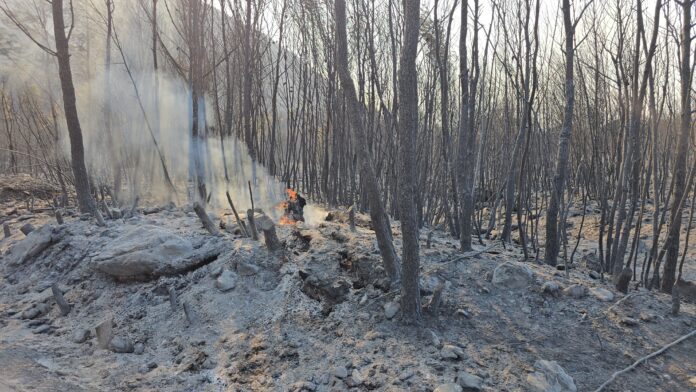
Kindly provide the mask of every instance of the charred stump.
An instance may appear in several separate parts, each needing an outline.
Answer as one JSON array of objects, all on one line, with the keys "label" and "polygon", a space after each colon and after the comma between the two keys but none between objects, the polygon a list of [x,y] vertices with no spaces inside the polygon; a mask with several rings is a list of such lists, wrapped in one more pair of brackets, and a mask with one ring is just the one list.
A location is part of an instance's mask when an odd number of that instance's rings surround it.
[{"label": "charred stump", "polygon": [[253,209],[249,209],[248,211],[247,209],[247,218],[249,225],[249,229],[251,236],[252,239],[256,241],[258,240],[258,234],[255,222],[254,214],[254,210]]},{"label": "charred stump", "polygon": [[220,234],[218,229],[213,223],[210,218],[207,214],[204,207],[198,202],[194,202],[193,207],[195,212],[201,220],[206,230],[211,234],[216,236]]},{"label": "charred stump", "polygon": [[34,226],[29,223],[27,223],[21,227],[20,230],[25,236],[32,232],[35,229]]},{"label": "charred stump", "polygon": [[270,251],[274,251],[282,249],[282,244],[278,238],[273,221],[266,215],[262,214],[261,216],[257,218],[255,223],[259,225],[258,226],[263,232],[266,245]]},{"label": "charred stump", "polygon": [[630,267],[625,267],[621,272],[615,279],[615,288],[619,291],[625,294],[628,290],[629,285],[632,275],[632,271]]},{"label": "charred stump", "polygon": [[71,307],[64,298],[63,293],[57,285],[58,284],[52,284],[51,288],[53,296],[60,309],[62,316],[66,316],[70,313]]}]

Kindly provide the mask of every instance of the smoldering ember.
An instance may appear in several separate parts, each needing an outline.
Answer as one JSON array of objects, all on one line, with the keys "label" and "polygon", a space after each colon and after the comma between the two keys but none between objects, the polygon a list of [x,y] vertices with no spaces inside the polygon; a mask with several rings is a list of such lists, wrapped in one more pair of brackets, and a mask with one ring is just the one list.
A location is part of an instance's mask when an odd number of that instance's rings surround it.
[{"label": "smoldering ember", "polygon": [[0,391],[401,391],[662,392],[696,391],[696,137],[693,128],[696,56],[696,0],[326,0],[0,0],[0,325]]}]

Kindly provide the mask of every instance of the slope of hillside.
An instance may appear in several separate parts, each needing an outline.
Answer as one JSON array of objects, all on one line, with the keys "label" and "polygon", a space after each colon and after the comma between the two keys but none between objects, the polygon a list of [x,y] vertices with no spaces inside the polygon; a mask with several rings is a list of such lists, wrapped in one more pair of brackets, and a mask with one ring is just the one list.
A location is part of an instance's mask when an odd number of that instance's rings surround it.
[{"label": "slope of hillside", "polygon": [[[342,211],[327,212],[324,221],[312,227],[302,223],[278,227],[278,236],[286,244],[282,252],[269,252],[262,242],[225,232],[219,239],[208,235],[191,209],[170,207],[142,209],[133,218],[110,220],[105,228],[74,215],[59,226],[49,213],[4,212],[14,234],[1,242],[0,317],[0,388],[13,391],[45,390],[258,391],[412,390],[421,391],[480,390],[491,391],[593,391],[615,372],[696,328],[696,305],[683,302],[680,315],[672,317],[670,296],[641,290],[622,295],[607,282],[592,279],[581,265],[568,273],[546,266],[523,262],[520,249],[491,242],[466,255],[456,250],[457,243],[444,233],[434,231],[428,248],[427,232],[422,232],[422,293],[426,306],[441,288],[441,303],[434,300],[421,327],[406,327],[399,322],[398,291],[390,289],[379,263],[380,259],[368,218],[359,215],[357,232],[351,232]],[[607,391],[686,391],[696,387],[696,339],[689,339],[613,381]],[[51,289],[55,282],[71,309],[63,316]],[[103,349],[94,331],[100,324],[112,330]],[[28,222],[37,228],[26,237],[17,229]],[[398,226],[393,227],[396,245],[401,247]]]}]

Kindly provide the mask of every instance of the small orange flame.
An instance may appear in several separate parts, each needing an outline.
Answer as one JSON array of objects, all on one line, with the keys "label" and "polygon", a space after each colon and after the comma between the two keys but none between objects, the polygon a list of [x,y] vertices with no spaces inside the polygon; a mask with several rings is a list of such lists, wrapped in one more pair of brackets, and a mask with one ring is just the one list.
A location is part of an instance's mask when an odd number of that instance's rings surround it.
[{"label": "small orange flame", "polygon": [[290,202],[294,202],[298,200],[298,193],[291,188],[287,188],[286,190],[288,197],[289,201],[284,201],[275,206],[276,210],[282,210],[285,214],[279,218],[278,225],[294,225],[297,221],[293,218],[292,214],[288,210]]},{"label": "small orange flame", "polygon": [[296,220],[295,220],[290,217],[286,215],[283,215],[279,220],[278,224],[281,225],[294,225],[296,222]]},{"label": "small orange flame", "polygon": [[288,196],[291,201],[296,201],[298,196],[297,192],[290,188],[288,188],[287,191]]}]

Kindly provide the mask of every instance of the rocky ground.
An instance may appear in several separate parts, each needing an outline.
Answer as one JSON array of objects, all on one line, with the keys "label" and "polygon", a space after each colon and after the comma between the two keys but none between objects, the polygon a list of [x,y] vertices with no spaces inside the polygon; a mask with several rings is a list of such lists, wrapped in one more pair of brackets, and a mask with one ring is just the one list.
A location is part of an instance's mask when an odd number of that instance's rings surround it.
[{"label": "rocky ground", "polygon": [[[216,237],[208,233],[190,207],[161,206],[138,209],[131,217],[108,220],[105,227],[65,210],[64,223],[59,225],[50,210],[32,213],[15,200],[2,203],[2,219],[12,231],[0,244],[0,391],[338,391],[342,390],[425,391],[593,391],[619,369],[696,329],[696,305],[684,302],[678,316],[671,315],[671,297],[658,293],[632,289],[627,296],[615,291],[609,282],[593,279],[581,259],[591,251],[582,249],[576,266],[567,273],[547,266],[521,262],[522,250],[492,241],[478,246],[475,252],[462,254],[447,233],[434,231],[428,248],[428,230],[423,231],[421,241],[423,303],[429,305],[422,327],[403,326],[399,320],[398,295],[385,278],[368,217],[359,216],[357,231],[351,233],[343,211],[327,211],[322,222],[277,227],[284,250],[271,253],[262,242],[239,236],[232,228]],[[673,347],[613,381],[606,391],[688,391],[696,389],[696,336]],[[26,236],[18,229],[29,222],[35,229]],[[396,245],[400,249],[400,233],[397,224],[393,228]],[[431,301],[441,288],[441,301]]]}]

